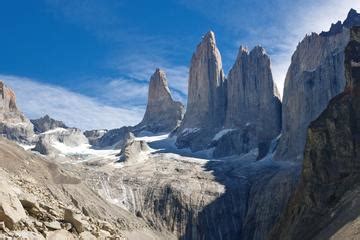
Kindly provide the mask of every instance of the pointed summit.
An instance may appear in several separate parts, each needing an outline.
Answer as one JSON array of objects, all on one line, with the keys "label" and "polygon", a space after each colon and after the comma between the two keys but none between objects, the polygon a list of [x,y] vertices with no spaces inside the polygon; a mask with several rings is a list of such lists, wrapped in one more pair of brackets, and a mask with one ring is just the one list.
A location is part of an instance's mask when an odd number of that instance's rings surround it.
[{"label": "pointed summit", "polygon": [[34,134],[32,125],[28,119],[21,113],[17,107],[16,102],[16,97],[14,92],[1,81],[0,82],[0,135],[4,136],[12,140],[15,140],[21,142],[27,143],[33,140],[33,136]]},{"label": "pointed summit", "polygon": [[[216,46],[215,36],[213,32],[210,31],[203,37],[202,42],[198,45],[196,50],[192,57],[189,75],[188,95],[187,110],[184,119],[180,128],[180,132],[188,128],[209,129],[213,130],[222,126],[225,118],[226,96],[225,78],[222,68],[222,62],[220,53]],[[187,147],[182,144],[178,147]]]},{"label": "pointed summit", "polygon": [[346,20],[344,21],[343,26],[350,29],[351,27],[356,26],[360,26],[360,15],[355,9],[351,9],[348,14]]},{"label": "pointed summit", "polygon": [[281,103],[275,91],[276,86],[273,80],[270,64],[270,60],[263,47],[259,46],[254,47],[250,52],[244,50],[240,45],[239,56],[230,71],[227,80],[227,108],[225,128],[238,128],[242,129],[249,124],[253,125],[257,130],[257,142],[264,142],[269,141],[274,138],[280,133],[281,123]]},{"label": "pointed summit", "polygon": [[142,122],[135,126],[135,129],[139,130],[143,130],[150,131],[154,133],[161,132],[169,132],[176,128],[179,124],[182,119],[184,113],[184,109],[183,105],[179,102],[174,101],[171,95],[166,76],[165,72],[158,68],[157,68],[155,72],[151,77],[149,85],[148,97],[148,101],[146,111]]}]

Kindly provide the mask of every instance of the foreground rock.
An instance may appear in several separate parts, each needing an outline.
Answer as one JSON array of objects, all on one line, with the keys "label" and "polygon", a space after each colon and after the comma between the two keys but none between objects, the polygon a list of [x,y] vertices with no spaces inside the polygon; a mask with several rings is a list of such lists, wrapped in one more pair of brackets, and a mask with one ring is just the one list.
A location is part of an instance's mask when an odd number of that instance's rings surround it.
[{"label": "foreground rock", "polygon": [[360,235],[358,231],[359,223],[357,219],[360,215],[359,209],[360,203],[359,185],[360,181],[360,140],[359,136],[360,130],[360,27],[351,29],[351,40],[345,51],[345,73],[347,84],[345,91],[331,100],[328,106],[318,119],[310,124],[305,151],[303,168],[301,181],[287,208],[286,212],[281,221],[274,230],[272,239],[330,239],[358,239]]},{"label": "foreground rock", "polygon": [[[196,51],[192,57],[189,76],[188,97],[187,107],[185,115],[178,132],[178,140],[177,145],[182,148],[185,147],[189,147],[193,150],[197,150],[204,149],[211,138],[209,139],[207,132],[216,133],[216,129],[221,128],[224,122],[226,105],[226,96],[225,77],[222,68],[222,63],[220,53],[216,46],[215,36],[213,32],[208,32],[203,38],[201,43],[197,47]],[[200,131],[190,139],[184,133],[189,129],[199,129]],[[204,132],[206,133],[204,135],[198,134]]]},{"label": "foreground rock", "polygon": [[30,121],[21,113],[17,107],[16,102],[16,97],[14,92],[9,88],[0,80],[0,134],[5,137],[9,139],[24,143],[28,143],[34,141],[34,136],[33,127]]},{"label": "foreground rock", "polygon": [[358,20],[359,16],[354,9],[349,14],[343,25],[339,26],[340,30],[334,31],[330,34],[323,33],[319,35],[315,33],[305,37],[303,41],[298,46],[292,57],[292,61],[285,80],[283,100],[283,109],[282,136],[276,154],[276,159],[302,162],[303,154],[306,138],[306,130],[311,121],[317,118],[321,112],[325,109],[330,99],[343,91],[345,85],[344,68],[344,51],[345,47],[349,41],[349,27],[360,24]]},{"label": "foreground rock", "polygon": [[155,133],[166,133],[170,132],[179,126],[184,114],[185,110],[183,105],[179,102],[174,101],[172,98],[166,77],[165,72],[157,68],[155,72],[151,77],[149,85],[147,108],[143,119],[138,125],[134,127],[138,131],[147,131]]},{"label": "foreground rock", "polygon": [[62,121],[58,121],[54,119],[50,118],[50,116],[46,115],[44,117],[37,119],[31,120],[31,122],[34,126],[34,131],[37,133],[43,133],[50,130],[58,128],[62,128],[66,129],[68,128]]}]

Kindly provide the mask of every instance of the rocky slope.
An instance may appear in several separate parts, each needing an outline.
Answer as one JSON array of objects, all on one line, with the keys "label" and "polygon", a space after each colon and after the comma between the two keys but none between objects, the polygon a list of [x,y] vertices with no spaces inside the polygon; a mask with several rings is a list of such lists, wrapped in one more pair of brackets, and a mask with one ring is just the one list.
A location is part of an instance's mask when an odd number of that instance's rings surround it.
[{"label": "rocky slope", "polygon": [[[193,150],[198,150],[206,148],[207,143],[211,139],[211,135],[218,129],[222,127],[225,118],[226,100],[226,94],[225,77],[222,68],[222,63],[220,53],[217,48],[214,33],[210,31],[203,37],[202,42],[198,45],[196,50],[192,57],[189,74],[188,99],[186,112],[183,120],[179,128],[177,145],[180,147],[189,147]],[[191,140],[186,133],[194,129],[198,129],[196,135],[191,135]]]},{"label": "rocky slope", "polygon": [[30,121],[21,113],[17,107],[16,102],[16,97],[14,92],[1,81],[0,82],[0,134],[5,137],[19,142],[26,143],[33,141],[34,137],[33,127]]},{"label": "rocky slope", "polygon": [[59,121],[51,118],[50,116],[46,115],[43,117],[38,119],[30,120],[33,125],[34,125],[34,129],[35,133],[43,133],[50,130],[58,128],[65,128],[63,129],[69,128],[61,121]]},{"label": "rocky slope", "polygon": [[151,77],[149,85],[148,98],[147,106],[145,114],[142,121],[138,125],[134,127],[138,131],[147,131],[155,133],[166,133],[170,132],[179,126],[184,114],[185,109],[182,103],[174,101],[172,98],[166,77],[165,72],[157,68],[155,72]]},{"label": "rocky slope", "polygon": [[282,115],[282,136],[276,154],[276,159],[295,161],[301,162],[305,144],[306,136],[306,130],[310,122],[319,116],[319,115],[325,108],[331,98],[338,94],[343,90],[345,85],[344,70],[344,51],[345,47],[349,41],[349,27],[358,24],[359,15],[355,10],[351,10],[344,24],[333,26],[330,32],[319,34],[313,33],[305,38],[298,46],[292,57],[292,61],[285,80]]},{"label": "rocky slope", "polygon": [[[126,211],[108,202],[92,190],[77,177],[72,176],[69,171],[53,162],[24,150],[20,147],[0,137],[0,239],[65,239],[100,239],[111,238],[124,239],[129,234],[143,234],[144,239],[171,238],[171,235],[164,235],[149,228],[145,222]],[[72,164],[72,171],[77,173],[76,166]]]},{"label": "rocky slope", "polygon": [[358,186],[360,182],[360,86],[360,27],[351,29],[351,40],[345,51],[345,75],[348,82],[344,92],[332,99],[326,109],[315,121],[310,124],[304,156],[304,161],[301,182],[292,198],[282,219],[273,232],[272,239],[329,239],[358,239],[360,236],[358,231],[360,214],[359,210],[360,196]]}]

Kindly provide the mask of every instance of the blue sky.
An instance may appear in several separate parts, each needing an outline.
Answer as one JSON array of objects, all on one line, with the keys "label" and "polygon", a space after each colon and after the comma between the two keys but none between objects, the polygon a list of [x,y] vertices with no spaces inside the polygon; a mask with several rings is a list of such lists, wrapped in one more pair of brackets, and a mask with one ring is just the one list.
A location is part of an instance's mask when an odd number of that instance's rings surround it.
[{"label": "blue sky", "polygon": [[258,44],[264,46],[271,57],[274,78],[281,91],[291,56],[297,44],[307,33],[327,30],[332,22],[344,19],[350,8],[360,9],[360,0],[304,0],[300,1],[286,0],[263,1],[257,0],[169,0],[165,1],[125,0],[14,0],[3,1],[0,10],[0,28],[2,33],[0,40],[0,77],[17,92],[18,104],[29,118],[39,117],[47,113],[71,125],[85,129],[94,128],[112,128],[136,123],[141,120],[146,102],[148,80],[156,67],[164,68],[167,73],[170,86],[176,99],[186,101],[188,68],[191,56],[202,35],[210,29],[215,32],[218,46],[222,55],[224,69],[226,74],[235,60],[240,44],[252,47]]}]

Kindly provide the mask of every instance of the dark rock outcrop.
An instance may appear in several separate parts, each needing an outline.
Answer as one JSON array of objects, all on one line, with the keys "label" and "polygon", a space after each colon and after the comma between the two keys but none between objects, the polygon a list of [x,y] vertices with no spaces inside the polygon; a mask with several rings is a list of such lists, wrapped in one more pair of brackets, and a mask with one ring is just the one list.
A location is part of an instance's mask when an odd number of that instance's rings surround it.
[{"label": "dark rock outcrop", "polygon": [[[360,196],[357,189],[360,182],[360,27],[353,27],[351,31],[351,40],[345,49],[345,75],[348,82],[344,92],[332,99],[323,113],[314,121],[310,125],[306,143],[301,181],[295,193],[292,198],[282,219],[273,232],[272,239],[327,239],[339,230],[343,225],[356,219],[360,214],[359,210],[352,207],[360,201]],[[358,234],[355,224],[353,226],[353,234]],[[350,237],[346,239],[358,239]]]},{"label": "dark rock outcrop", "polygon": [[94,146],[98,148],[106,148],[121,149],[127,141],[129,138],[133,137],[132,131],[132,127],[121,127],[121,128],[109,130],[101,137],[97,140],[95,141]]},{"label": "dark rock outcrop", "polygon": [[84,131],[84,135],[86,136],[89,141],[90,144],[92,145],[96,145],[99,139],[104,136],[107,132],[109,130],[102,129],[104,130],[90,130]]},{"label": "dark rock outcrop", "polygon": [[34,141],[34,136],[33,127],[31,123],[18,109],[16,103],[16,97],[14,92],[9,88],[0,80],[0,134],[8,139],[13,140],[20,142],[27,143]]},{"label": "dark rock outcrop", "polygon": [[50,117],[49,115],[45,115],[44,117],[38,119],[30,120],[33,125],[34,125],[34,129],[35,133],[41,133],[54,129],[58,128],[62,128],[67,129],[68,127],[61,121],[56,120]]},{"label": "dark rock outcrop", "polygon": [[155,72],[151,77],[149,85],[148,97],[148,101],[146,111],[143,120],[138,125],[133,128],[139,131],[149,131],[155,133],[166,132],[170,132],[179,126],[184,114],[185,109],[182,103],[173,100],[170,91],[166,77],[165,72],[157,68]]},{"label": "dark rock outcrop", "polygon": [[320,113],[324,110],[331,98],[343,91],[345,85],[344,70],[344,50],[349,40],[349,31],[348,27],[359,24],[357,20],[360,15],[354,10],[351,10],[348,17],[345,21],[341,32],[336,34],[320,35],[314,33],[306,37],[298,46],[292,57],[292,61],[285,80],[282,115],[282,136],[276,154],[275,158],[281,160],[288,160],[301,162],[305,144],[306,136],[306,130],[310,122],[318,117]]},{"label": "dark rock outcrop", "polygon": [[[222,63],[220,53],[216,46],[215,36],[213,32],[209,31],[203,38],[202,41],[197,47],[196,51],[192,57],[189,75],[188,98],[186,112],[178,132],[178,139],[177,144],[179,148],[189,147],[193,150],[205,149],[210,140],[208,136],[208,132],[216,133],[216,129],[221,128],[223,125],[225,119],[226,103],[226,92],[225,79],[222,67]],[[186,140],[187,136],[184,133],[194,128],[199,129],[197,137],[190,140],[190,142]],[[205,136],[200,133],[204,132]]]}]

